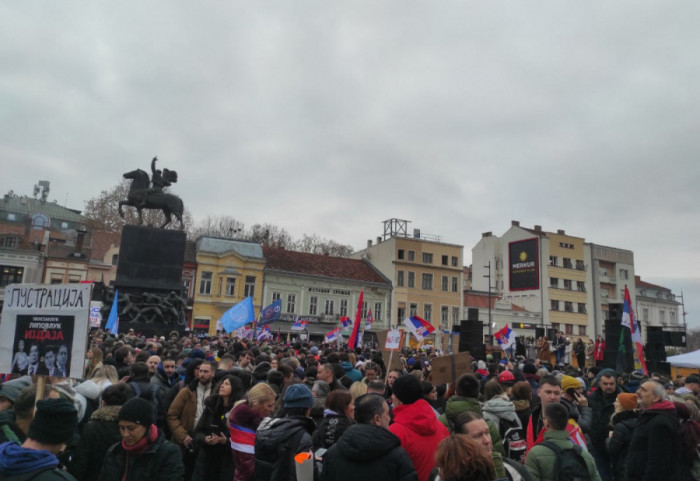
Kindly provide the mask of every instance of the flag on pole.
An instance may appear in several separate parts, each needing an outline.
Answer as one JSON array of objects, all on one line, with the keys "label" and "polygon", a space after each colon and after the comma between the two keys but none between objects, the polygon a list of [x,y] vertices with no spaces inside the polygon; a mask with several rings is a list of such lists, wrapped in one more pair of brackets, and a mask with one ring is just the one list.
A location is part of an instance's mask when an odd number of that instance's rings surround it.
[{"label": "flag on pole", "polygon": [[[645,375],[648,374],[643,351],[643,343],[641,337],[638,320],[634,317],[634,311],[632,307],[631,298],[627,285],[624,292],[624,298],[623,311],[621,325],[627,327],[630,332],[630,336],[632,344],[632,349],[635,367],[635,370],[642,370]],[[624,354],[623,337],[624,333],[621,329],[621,349]]]},{"label": "flag on pole", "polygon": [[365,326],[365,330],[371,329],[373,324],[374,319],[372,314],[371,307],[368,311]]},{"label": "flag on pole", "polygon": [[325,335],[325,341],[327,342],[331,342],[337,339],[340,334],[340,329],[341,328],[337,327],[336,328],[329,332]]},{"label": "flag on pole", "polygon": [[261,331],[256,335],[256,339],[259,341],[268,340],[266,339],[271,339],[272,336],[269,325],[265,325]]},{"label": "flag on pole", "polygon": [[279,319],[281,314],[281,299],[277,299],[265,308],[261,310],[259,319],[258,323],[258,327],[275,321]]},{"label": "flag on pole", "polygon": [[352,320],[347,316],[342,316],[340,319],[341,325],[342,323],[342,328],[344,329],[350,326],[352,326]]},{"label": "flag on pole", "polygon": [[105,328],[109,332],[114,335],[118,334],[119,323],[118,312],[118,289],[115,289],[114,297],[113,302],[107,322]]},{"label": "flag on pole", "polygon": [[352,332],[348,340],[348,349],[353,350],[358,346],[359,342],[359,338],[358,333],[362,317],[363,298],[364,292],[362,289],[359,298]]},{"label": "flag on pole", "polygon": [[514,337],[511,337],[512,330],[509,327],[507,323],[501,330],[497,331],[494,335],[498,343],[504,350],[509,349],[514,342]]},{"label": "flag on pole", "polygon": [[249,297],[236,304],[226,311],[220,320],[221,325],[226,332],[229,333],[241,327],[250,322],[254,322],[255,318],[254,309],[252,297]]},{"label": "flag on pole", "polygon": [[421,341],[436,329],[428,322],[417,316],[411,316],[404,319],[403,323],[409,331],[415,336],[418,341]]},{"label": "flag on pole", "polygon": [[297,318],[292,325],[291,328],[292,331],[299,331],[304,330],[306,326],[308,323],[308,321],[302,321],[298,316]]},{"label": "flag on pole", "polygon": [[281,338],[281,329],[279,325],[278,327],[278,331],[276,341],[277,342],[279,343]]}]

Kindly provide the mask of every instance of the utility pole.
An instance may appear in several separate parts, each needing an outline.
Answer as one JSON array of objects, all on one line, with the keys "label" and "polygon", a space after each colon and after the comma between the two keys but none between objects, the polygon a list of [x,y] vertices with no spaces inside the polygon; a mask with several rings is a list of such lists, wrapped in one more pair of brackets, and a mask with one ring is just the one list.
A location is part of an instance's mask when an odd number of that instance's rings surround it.
[{"label": "utility pole", "polygon": [[488,344],[493,346],[492,337],[492,325],[491,302],[491,292],[492,288],[491,281],[491,261],[489,261],[488,265],[483,267],[488,269],[488,275],[484,275],[483,277],[488,278]]},{"label": "utility pole", "polygon": [[684,333],[686,345],[686,353],[687,351],[687,331],[686,314],[684,304],[684,298],[683,291],[681,291],[681,295],[675,297],[680,297],[681,299],[681,304],[683,320],[684,328]]}]

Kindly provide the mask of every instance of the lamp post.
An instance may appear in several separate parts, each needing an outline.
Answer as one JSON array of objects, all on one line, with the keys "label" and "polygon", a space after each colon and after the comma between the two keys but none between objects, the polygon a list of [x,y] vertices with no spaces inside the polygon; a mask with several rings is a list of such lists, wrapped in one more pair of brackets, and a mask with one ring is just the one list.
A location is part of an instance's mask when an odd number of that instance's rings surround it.
[{"label": "lamp post", "polygon": [[488,269],[488,274],[482,277],[488,278],[488,344],[493,346],[492,331],[492,325],[491,302],[491,291],[492,287],[491,282],[491,260],[487,265],[483,267]]}]

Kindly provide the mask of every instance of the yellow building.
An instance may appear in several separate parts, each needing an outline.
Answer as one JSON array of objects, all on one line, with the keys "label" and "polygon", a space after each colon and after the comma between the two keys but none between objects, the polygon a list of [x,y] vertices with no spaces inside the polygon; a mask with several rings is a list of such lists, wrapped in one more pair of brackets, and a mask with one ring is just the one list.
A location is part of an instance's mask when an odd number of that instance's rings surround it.
[{"label": "yellow building", "polygon": [[195,279],[193,311],[192,317],[195,331],[205,331],[212,335],[216,332],[217,322],[228,309],[248,296],[252,296],[256,313],[260,311],[263,286],[263,271],[265,264],[261,245],[253,242],[213,237],[200,237],[196,243],[197,270]]},{"label": "yellow building", "polygon": [[463,306],[462,286],[463,280],[463,246],[442,242],[434,236],[427,236],[416,229],[409,235],[406,228],[407,221],[396,219],[385,220],[385,233],[384,238],[379,237],[374,245],[369,240],[366,249],[356,253],[352,257],[366,259],[385,276],[393,281],[393,290],[389,321],[394,325],[400,325],[407,316],[417,315],[437,327],[450,328],[459,321]]},{"label": "yellow building", "polygon": [[547,267],[548,281],[548,294],[550,305],[549,320],[553,329],[563,331],[566,336],[586,336],[591,332],[587,329],[589,324],[588,307],[589,300],[586,262],[584,242],[583,238],[566,235],[564,231],[560,230],[556,233],[546,232],[549,243],[549,261]]}]

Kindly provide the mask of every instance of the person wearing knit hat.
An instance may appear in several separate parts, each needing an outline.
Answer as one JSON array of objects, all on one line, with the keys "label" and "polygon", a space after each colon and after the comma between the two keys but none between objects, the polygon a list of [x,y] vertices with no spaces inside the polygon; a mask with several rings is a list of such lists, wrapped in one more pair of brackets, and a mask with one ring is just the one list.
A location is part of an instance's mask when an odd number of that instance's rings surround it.
[{"label": "person wearing knit hat", "polygon": [[135,397],[126,402],[119,410],[117,417],[122,438],[121,442],[111,446],[105,455],[99,481],[121,481],[127,479],[144,479],[157,473],[157,479],[173,479],[182,480],[185,472],[179,447],[166,439],[153,422],[153,409],[150,403],[143,398]]},{"label": "person wearing knit hat", "polygon": [[591,426],[593,414],[592,410],[588,405],[588,401],[583,392],[583,384],[577,379],[568,375],[562,375],[561,382],[562,392],[560,402],[569,410],[569,418],[576,422],[585,433],[589,430]]},{"label": "person wearing knit hat", "polygon": [[393,382],[392,391],[394,422],[388,429],[399,438],[402,447],[406,450],[414,465],[420,481],[426,481],[434,464],[434,454],[440,441],[449,436],[449,431],[437,418],[433,409],[423,397],[423,390],[419,380],[411,375],[402,375]]},{"label": "person wearing knit hat", "polygon": [[11,408],[20,392],[24,388],[30,386],[32,382],[31,376],[24,376],[19,378],[7,381],[0,386],[0,411],[6,410]]},{"label": "person wearing knit hat", "polygon": [[[276,480],[296,479],[294,469],[294,457],[298,454],[312,451],[313,444],[311,436],[317,426],[309,416],[314,401],[312,391],[304,384],[298,383],[288,386],[283,398],[285,412],[284,417],[267,417],[260,423],[256,432],[254,452],[255,456],[255,479]],[[319,473],[315,472],[313,479],[317,479]],[[313,470],[317,468],[314,463]]]},{"label": "person wearing knit hat", "polygon": [[633,393],[619,393],[614,402],[614,412],[610,420],[610,424],[612,427],[612,434],[605,442],[606,446],[606,450],[611,462],[614,479],[627,479],[625,473],[628,456],[628,449],[632,436],[632,434],[638,422],[639,412],[637,409],[638,401],[637,395]]},{"label": "person wearing knit hat", "polygon": [[62,480],[76,480],[71,476],[57,469],[59,463],[57,455],[66,448],[73,436],[77,425],[77,411],[71,402],[64,399],[49,399],[37,401],[35,415],[30,425],[27,440],[20,446],[14,442],[8,442],[0,444],[0,479],[14,479],[14,475],[21,479]]}]

